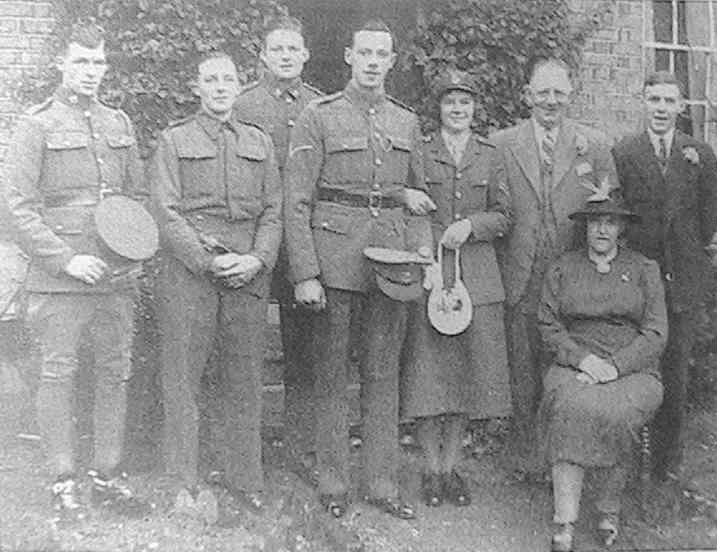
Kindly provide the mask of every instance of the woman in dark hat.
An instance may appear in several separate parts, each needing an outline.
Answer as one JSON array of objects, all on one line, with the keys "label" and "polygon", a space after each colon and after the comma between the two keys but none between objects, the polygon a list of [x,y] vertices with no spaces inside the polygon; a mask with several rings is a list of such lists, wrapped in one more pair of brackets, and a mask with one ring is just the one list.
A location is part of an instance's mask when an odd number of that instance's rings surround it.
[{"label": "woman in dark hat", "polygon": [[[494,240],[508,231],[510,226],[510,200],[499,155],[493,145],[472,131],[472,124],[476,106],[476,88],[469,75],[458,71],[446,71],[437,82],[436,95],[440,109],[441,130],[425,138],[424,149],[425,173],[430,195],[438,208],[431,214],[434,240],[443,250],[443,286],[436,287],[435,292],[453,288],[455,255],[459,248],[462,279],[465,286],[463,298],[456,302],[455,319],[448,316],[442,329],[459,335],[445,335],[436,330],[427,319],[426,301],[417,302],[412,312],[401,377],[401,411],[403,419],[416,419],[416,437],[424,452],[425,464],[422,488],[424,501],[431,506],[438,506],[445,501],[461,506],[469,505],[471,498],[467,484],[456,469],[468,420],[472,418],[506,417],[510,414],[511,403],[503,318],[504,291],[493,244]],[[467,301],[472,304],[472,320],[469,314]],[[455,322],[456,328],[445,328]]]},{"label": "woman in dark hat", "polygon": [[543,381],[543,397],[538,420],[539,443],[552,471],[554,502],[554,521],[558,527],[553,536],[552,550],[572,551],[573,525],[577,520],[584,473],[587,468],[599,468],[604,479],[596,505],[600,517],[598,529],[607,546],[617,537],[621,495],[625,485],[632,452],[640,429],[661,404],[663,392],[659,372],[659,360],[667,339],[667,318],[663,287],[657,263],[619,244],[619,237],[626,224],[636,222],[638,218],[610,196],[607,181],[603,190],[598,190],[582,209],[570,215],[573,220],[584,221],[588,247],[565,254],[547,272],[538,316],[539,327],[545,347],[552,357]]}]

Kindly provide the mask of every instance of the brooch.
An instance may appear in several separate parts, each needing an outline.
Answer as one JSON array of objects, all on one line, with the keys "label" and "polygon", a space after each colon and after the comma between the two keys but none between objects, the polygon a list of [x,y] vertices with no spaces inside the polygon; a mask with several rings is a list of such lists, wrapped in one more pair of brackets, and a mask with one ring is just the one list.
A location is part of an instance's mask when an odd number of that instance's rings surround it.
[{"label": "brooch", "polygon": [[621,276],[621,280],[624,282],[629,282],[630,278],[628,273],[623,273]]},{"label": "brooch", "polygon": [[689,146],[683,148],[683,154],[685,159],[691,163],[695,165],[699,164],[700,161],[699,154],[694,147]]}]

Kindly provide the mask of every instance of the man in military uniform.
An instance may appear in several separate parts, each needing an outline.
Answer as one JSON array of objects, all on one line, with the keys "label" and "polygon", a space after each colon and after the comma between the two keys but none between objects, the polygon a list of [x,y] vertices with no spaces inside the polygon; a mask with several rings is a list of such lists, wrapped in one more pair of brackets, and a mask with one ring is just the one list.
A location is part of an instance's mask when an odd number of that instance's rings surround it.
[{"label": "man in military uniform", "polygon": [[213,348],[218,347],[217,363],[221,371],[222,412],[225,416],[218,454],[223,482],[233,497],[255,510],[262,506],[258,494],[263,488],[260,433],[265,319],[270,280],[281,237],[281,188],[271,139],[259,129],[230,115],[239,90],[235,63],[224,53],[212,53],[199,63],[195,91],[202,104],[197,114],[174,124],[163,132],[150,166],[150,184],[165,255],[158,279],[161,334],[161,370],[165,404],[166,469],[177,476],[183,500],[193,500],[192,492],[201,504],[217,503],[209,489],[201,487],[198,476],[198,398],[201,378]]},{"label": "man in military uniform", "polygon": [[42,348],[42,368],[37,400],[38,417],[47,448],[50,472],[56,479],[52,489],[55,506],[66,513],[78,509],[73,412],[73,377],[78,367],[77,349],[81,334],[87,327],[91,336],[95,363],[93,498],[103,501],[129,497],[129,490],[117,472],[122,453],[126,407],[126,388],[131,369],[130,354],[133,324],[134,277],[139,267],[135,265],[122,277],[114,277],[110,257],[99,242],[92,218],[100,201],[109,194],[134,194],[143,192],[142,171],[132,124],[124,112],[100,104],[96,93],[107,68],[102,30],[97,25],[75,25],[58,61],[63,83],[49,100],[32,108],[18,127],[8,155],[5,195],[10,211],[10,222],[20,245],[31,258],[26,285],[29,296],[29,316],[36,325]]},{"label": "man in military uniform", "polygon": [[411,241],[416,249],[421,245],[407,233],[406,206],[421,214],[432,206],[424,190],[417,116],[384,94],[384,79],[396,60],[391,31],[381,22],[370,22],[354,33],[352,45],[345,50],[345,60],[351,67],[352,79],[343,91],[312,102],[301,114],[292,134],[285,176],[285,206],[286,242],[297,302],[317,311],[312,330],[315,351],[314,378],[316,421],[315,437],[321,501],[336,518],[345,513],[348,479],[347,370],[351,313],[359,297],[366,295],[366,304],[362,380],[363,461],[367,499],[388,513],[405,519],[415,516],[412,508],[401,501],[397,484],[398,454],[398,359],[406,325],[406,304],[388,298],[376,288],[369,263],[361,252],[369,245],[408,250]]},{"label": "man in military uniform", "polygon": [[[235,105],[235,112],[239,118],[256,124],[269,133],[274,143],[279,170],[282,175],[288,151],[289,135],[300,113],[310,101],[319,97],[322,93],[300,80],[303,67],[309,56],[302,34],[302,25],[296,18],[286,16],[274,20],[265,31],[260,57],[267,69],[263,77],[243,90]],[[311,346],[308,319],[312,312],[302,308],[297,309],[294,300],[293,287],[287,274],[288,266],[285,252],[282,246],[272,280],[272,296],[278,300],[280,308],[280,324],[284,363],[285,409],[286,434],[292,451],[303,468],[314,465],[313,450],[314,412],[311,361]]]}]

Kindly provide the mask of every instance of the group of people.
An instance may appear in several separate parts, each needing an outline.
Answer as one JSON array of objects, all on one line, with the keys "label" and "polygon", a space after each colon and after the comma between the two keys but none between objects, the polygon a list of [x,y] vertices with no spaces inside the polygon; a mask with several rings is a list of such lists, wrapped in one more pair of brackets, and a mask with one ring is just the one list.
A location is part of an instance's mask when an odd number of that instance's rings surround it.
[{"label": "group of people", "polygon": [[[680,82],[663,71],[647,77],[643,91],[645,129],[612,147],[599,133],[566,117],[573,90],[569,67],[555,58],[536,62],[524,92],[532,117],[487,139],[472,131],[479,98],[470,74],[448,67],[433,84],[439,130],[422,137],[417,115],[384,92],[384,80],[396,61],[395,37],[380,20],[358,27],[344,53],[352,78],[343,91],[325,96],[300,80],[308,55],[299,21],[287,16],[274,21],[263,37],[261,57],[267,71],[260,81],[242,89],[231,57],[212,51],[197,62],[194,90],[201,104],[196,113],[165,128],[144,173],[129,117],[97,102],[97,91],[107,67],[102,30],[91,24],[76,25],[59,56],[62,84],[48,101],[32,108],[16,130],[4,190],[8,218],[20,245],[32,258],[27,283],[29,316],[38,329],[43,353],[37,409],[54,480],[51,496],[60,510],[80,509],[73,431],[73,379],[81,333],[89,328],[95,363],[93,497],[100,502],[128,499],[132,494],[118,470],[122,450],[137,260],[109,255],[96,230],[98,205],[113,195],[141,197],[148,188],[162,254],[157,280],[166,466],[184,499],[216,509],[215,484],[252,511],[262,509],[261,399],[266,309],[270,295],[279,300],[285,370],[287,442],[299,468],[314,479],[322,506],[339,519],[349,508],[347,368],[356,350],[361,363],[362,495],[368,503],[402,520],[417,514],[399,490],[399,419],[413,419],[425,461],[420,493],[427,506],[471,504],[470,487],[456,468],[469,420],[513,417],[512,448],[526,471],[535,457],[550,464],[555,504],[554,550],[571,550],[585,468],[600,468],[606,477],[597,506],[606,543],[617,537],[620,505],[637,431],[657,413],[655,475],[661,478],[679,469],[688,366],[696,308],[704,293],[710,261],[707,251],[717,227],[717,162],[710,146],[675,129],[685,102]],[[210,360],[220,366],[221,420],[211,427],[217,451],[212,482],[199,475],[200,382]],[[470,307],[465,329],[456,333],[437,329],[429,315],[433,293],[465,288],[463,299],[438,306],[449,317]]]}]

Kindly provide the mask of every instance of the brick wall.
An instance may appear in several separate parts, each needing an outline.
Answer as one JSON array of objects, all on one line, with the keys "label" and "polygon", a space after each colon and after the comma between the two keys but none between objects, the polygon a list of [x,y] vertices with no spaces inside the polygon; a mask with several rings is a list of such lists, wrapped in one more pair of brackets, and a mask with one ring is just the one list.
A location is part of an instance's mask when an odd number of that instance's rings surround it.
[{"label": "brick wall", "polygon": [[[638,97],[641,87],[643,75],[641,44],[643,32],[643,3],[638,0],[570,0],[571,7],[578,14],[599,13],[601,18],[600,28],[587,42],[583,56],[583,61],[578,77],[578,95],[571,109],[572,116],[603,131],[613,139],[635,130],[639,125],[641,115]],[[649,22],[652,14],[647,13]]]},{"label": "brick wall", "polygon": [[12,1],[0,0],[0,174],[14,122],[22,109],[12,97],[12,91],[24,72],[36,66],[40,56],[43,43],[50,30],[53,21],[51,3],[42,1]]}]

